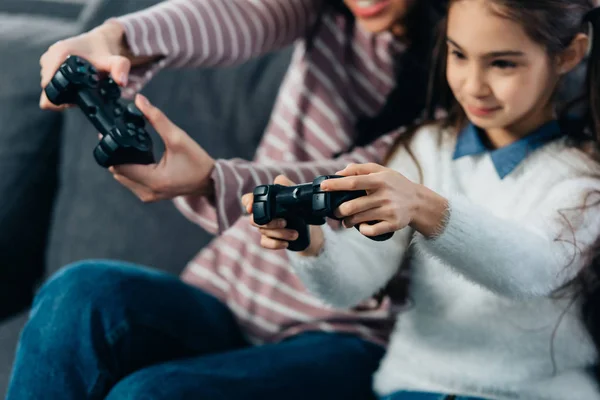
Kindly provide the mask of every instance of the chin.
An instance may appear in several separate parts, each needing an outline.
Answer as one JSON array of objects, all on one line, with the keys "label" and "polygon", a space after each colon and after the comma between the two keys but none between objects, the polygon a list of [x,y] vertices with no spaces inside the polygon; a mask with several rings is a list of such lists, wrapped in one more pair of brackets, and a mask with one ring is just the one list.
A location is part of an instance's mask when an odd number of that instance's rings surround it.
[{"label": "chin", "polygon": [[379,33],[387,31],[391,29],[394,23],[387,21],[382,20],[364,19],[356,19],[357,23],[365,30],[372,33]]},{"label": "chin", "polygon": [[469,121],[478,127],[482,129],[495,129],[503,127],[507,125],[505,119],[500,116],[487,116],[483,117],[474,115],[468,113],[467,116]]}]

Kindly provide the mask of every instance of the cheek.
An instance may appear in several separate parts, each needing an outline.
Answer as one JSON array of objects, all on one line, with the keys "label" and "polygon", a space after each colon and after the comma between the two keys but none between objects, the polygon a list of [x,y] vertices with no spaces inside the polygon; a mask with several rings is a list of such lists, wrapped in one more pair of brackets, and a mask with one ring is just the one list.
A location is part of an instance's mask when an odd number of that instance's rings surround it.
[{"label": "cheek", "polygon": [[523,69],[509,76],[499,77],[493,85],[494,96],[505,105],[514,109],[516,108],[524,110],[535,104],[547,87],[546,71],[534,69]]},{"label": "cheek", "polygon": [[446,79],[450,88],[456,97],[458,98],[459,91],[463,80],[460,68],[452,62],[448,60],[446,67]]}]

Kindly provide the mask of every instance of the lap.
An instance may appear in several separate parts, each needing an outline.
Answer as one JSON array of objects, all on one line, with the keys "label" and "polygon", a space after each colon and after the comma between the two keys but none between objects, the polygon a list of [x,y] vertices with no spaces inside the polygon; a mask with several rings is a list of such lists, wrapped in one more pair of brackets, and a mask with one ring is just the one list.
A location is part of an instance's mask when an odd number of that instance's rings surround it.
[{"label": "lap", "polygon": [[372,376],[383,354],[383,348],[349,335],[322,333],[307,333],[280,343],[251,347],[210,355],[182,359],[151,366],[130,375],[117,384],[106,399],[117,400],[133,398],[146,399],[196,399],[200,398],[217,399],[260,399],[313,400],[338,398],[363,400],[372,398]]}]

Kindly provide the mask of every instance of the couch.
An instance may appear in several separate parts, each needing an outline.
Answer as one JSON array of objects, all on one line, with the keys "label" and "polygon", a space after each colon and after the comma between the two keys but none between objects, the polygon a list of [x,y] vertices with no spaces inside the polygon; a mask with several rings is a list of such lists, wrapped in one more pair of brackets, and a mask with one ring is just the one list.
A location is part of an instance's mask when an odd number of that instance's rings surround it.
[{"label": "couch", "polygon": [[[3,252],[0,267],[0,397],[4,397],[18,336],[27,316],[27,310],[37,287],[49,276],[67,264],[89,258],[108,258],[125,260],[178,274],[192,256],[211,240],[211,235],[184,218],[169,201],[145,205],[94,162],[92,151],[97,141],[96,132],[76,108],[60,113],[39,110],[39,56],[56,40],[90,29],[109,17],[138,10],[158,2],[158,0],[67,0],[51,3],[46,0],[28,0],[20,3],[0,0],[0,141],[0,248]],[[144,94],[215,157],[252,157],[264,129],[291,54],[289,48],[239,66],[219,69],[191,69],[180,71],[164,71],[143,90]]]}]

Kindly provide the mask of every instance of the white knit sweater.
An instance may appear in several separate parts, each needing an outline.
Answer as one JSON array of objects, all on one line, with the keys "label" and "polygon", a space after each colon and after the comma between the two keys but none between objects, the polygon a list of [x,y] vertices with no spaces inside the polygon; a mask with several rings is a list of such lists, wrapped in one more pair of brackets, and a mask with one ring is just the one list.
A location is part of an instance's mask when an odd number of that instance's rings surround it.
[{"label": "white knit sweater", "polygon": [[[375,377],[375,390],[382,395],[405,389],[476,396],[492,399],[514,399],[589,400],[600,399],[600,392],[586,370],[596,361],[597,354],[578,317],[578,308],[575,304],[565,313],[571,298],[551,299],[551,293],[574,276],[583,264],[581,254],[600,233],[600,206],[579,210],[568,210],[583,205],[587,195],[600,189],[600,181],[591,177],[599,168],[580,151],[567,147],[564,138],[557,139],[532,152],[507,177],[499,178],[489,152],[453,159],[457,134],[428,125],[412,138],[411,147],[423,171],[423,184],[448,198],[450,207],[446,229],[436,239],[427,239],[406,229],[395,233],[394,238],[386,242],[373,242],[352,229],[335,232],[325,226],[325,248],[318,257],[303,257],[291,252],[292,266],[309,290],[335,307],[347,307],[359,303],[379,290],[396,273],[403,258],[410,257],[411,275],[411,306],[400,314],[388,351]],[[417,168],[405,149],[400,149],[388,165],[416,182],[419,178]],[[588,204],[599,201],[600,195],[591,194],[587,199]]]}]

